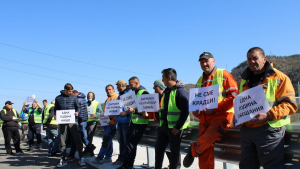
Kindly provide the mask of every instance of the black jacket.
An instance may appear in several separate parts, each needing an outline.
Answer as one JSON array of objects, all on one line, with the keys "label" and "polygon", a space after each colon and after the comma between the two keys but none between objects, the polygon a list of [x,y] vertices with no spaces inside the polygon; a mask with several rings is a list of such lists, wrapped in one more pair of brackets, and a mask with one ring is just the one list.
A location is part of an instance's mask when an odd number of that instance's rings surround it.
[{"label": "black jacket", "polygon": [[[17,121],[15,121],[13,120],[14,112],[11,110],[6,109],[6,113],[5,115],[4,110],[1,110],[0,117],[4,122],[3,123],[3,127],[17,127],[19,126]],[[16,114],[19,119],[19,115],[16,110]]]},{"label": "black jacket", "polygon": [[[80,107],[78,103],[77,97],[76,96],[71,94],[72,95],[68,96],[65,93],[64,95],[64,90],[60,90],[61,94],[56,97],[55,100],[54,113],[56,116],[56,111],[59,110],[70,110],[75,109],[75,112],[80,112]],[[76,122],[78,120],[77,116],[76,118]]]},{"label": "black jacket", "polygon": [[174,128],[180,130],[180,129],[184,124],[186,120],[189,115],[189,109],[188,105],[189,105],[188,101],[189,95],[188,97],[188,92],[185,90],[184,85],[182,82],[183,81],[177,81],[176,85],[170,89],[171,88],[166,88],[164,91],[165,96],[164,99],[164,108],[162,111],[161,116],[161,120],[167,121],[168,107],[169,100],[171,91],[177,89],[176,96],[175,94],[176,105],[179,110],[181,110],[180,116]]}]

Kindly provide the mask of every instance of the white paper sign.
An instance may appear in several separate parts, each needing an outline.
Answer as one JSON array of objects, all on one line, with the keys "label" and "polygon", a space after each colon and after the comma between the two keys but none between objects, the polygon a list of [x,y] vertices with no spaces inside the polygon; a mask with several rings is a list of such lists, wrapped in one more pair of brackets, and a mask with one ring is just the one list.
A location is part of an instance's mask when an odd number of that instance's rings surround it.
[{"label": "white paper sign", "polygon": [[100,126],[107,126],[110,120],[109,116],[105,116],[104,113],[99,113]]},{"label": "white paper sign", "polygon": [[75,123],[75,110],[57,110],[56,113],[56,118],[57,124],[66,124]]},{"label": "white paper sign", "polygon": [[131,92],[129,92],[120,96],[120,98],[122,102],[123,108],[124,106],[125,111],[129,110],[128,109],[127,107],[129,107],[133,108],[137,107],[136,98],[135,92],[133,91]]},{"label": "white paper sign", "polygon": [[213,109],[218,107],[218,100],[219,90],[219,86],[217,83],[216,85],[212,85],[207,87],[196,88],[192,88],[190,89],[189,98],[189,111],[194,111],[198,110],[201,111],[205,109]]},{"label": "white paper sign", "polygon": [[237,125],[241,124],[250,120],[256,115],[259,113],[267,113],[270,109],[270,107],[267,100],[262,86],[260,85],[255,87],[254,87],[247,90],[243,92],[236,96],[234,100],[234,104],[235,118],[237,121],[235,125]]},{"label": "white paper sign", "polygon": [[35,101],[35,95],[34,94],[29,96],[28,96],[26,101],[26,105],[32,105]]},{"label": "white paper sign", "polygon": [[93,119],[91,116],[91,114],[94,114],[94,107],[93,106],[89,106],[87,107],[88,117],[89,119]]},{"label": "white paper sign", "polygon": [[137,97],[138,109],[139,112],[145,111],[146,112],[157,112],[159,109],[159,97],[157,93],[153,94],[148,94],[140,95]]},{"label": "white paper sign", "polygon": [[114,100],[112,101],[108,101],[106,102],[105,111],[104,115],[106,116],[113,115],[119,115],[122,110],[122,106],[121,104],[122,104],[121,100]]}]

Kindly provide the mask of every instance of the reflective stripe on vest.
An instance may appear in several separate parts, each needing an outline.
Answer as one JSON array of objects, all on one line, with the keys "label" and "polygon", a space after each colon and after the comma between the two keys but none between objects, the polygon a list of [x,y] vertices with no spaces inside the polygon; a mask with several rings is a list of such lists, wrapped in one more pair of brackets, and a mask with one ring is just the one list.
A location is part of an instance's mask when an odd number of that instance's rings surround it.
[{"label": "reflective stripe on vest", "polygon": [[[53,104],[49,104],[49,106],[48,104],[44,110],[44,119],[43,123],[45,124],[47,121],[50,115],[50,113],[49,113],[51,108],[55,106]],[[49,124],[54,125],[58,125],[54,117],[53,116]]]},{"label": "reflective stripe on vest", "polygon": [[[140,114],[139,115],[137,111],[136,113],[133,113],[131,117],[131,121],[135,124],[147,124],[149,123],[149,119],[148,118],[143,116]],[[139,90],[136,96],[137,97],[138,95],[142,95],[143,92],[148,90],[144,89],[140,89],[142,90]],[[137,107],[133,108],[136,110],[137,110]]]},{"label": "reflective stripe on vest", "polygon": [[[90,106],[93,107],[94,107],[94,113],[96,116],[98,104],[99,104],[101,103],[95,100],[93,101],[92,101]],[[90,115],[89,117],[88,115],[89,119],[88,118],[87,122],[94,121],[99,121],[98,117],[95,116],[96,119],[90,119]],[[87,106],[88,108],[88,104],[86,104]]]},{"label": "reflective stripe on vest", "polygon": [[[168,128],[174,128],[176,124],[179,119],[181,111],[180,111],[176,105],[176,95],[177,89],[173,90],[171,90],[168,103],[167,119],[168,123]],[[186,129],[190,122],[190,117],[188,116],[184,124],[179,130]],[[164,109],[164,102],[165,94],[163,94],[161,105],[161,112],[159,112],[159,115],[160,119],[161,119],[161,113]],[[160,120],[160,126],[159,124],[160,128],[162,126],[164,121],[163,120]]]},{"label": "reflective stripe on vest", "polygon": [[[227,94],[223,86],[223,82],[225,79],[223,77],[223,73],[224,69],[219,69],[218,67],[215,71],[214,76],[213,74],[213,79],[209,79],[202,83],[203,76],[201,76],[198,80],[196,87],[198,88],[202,88],[200,87],[207,82],[212,82],[212,85],[219,84],[219,90],[218,103],[225,99],[227,96]],[[230,113],[234,113],[234,107],[233,107],[226,111],[226,112]]]},{"label": "reflective stripe on vest", "polygon": [[[38,106],[34,111],[34,122],[37,123],[42,123],[42,115],[43,114],[39,113],[38,108],[39,110]],[[31,107],[28,112],[29,113],[31,113],[32,109]]]},{"label": "reflective stripe on vest", "polygon": [[[4,122],[1,118],[0,120],[0,125],[1,129]],[[11,110],[14,112],[14,116],[17,117],[17,114],[15,110],[13,109]],[[3,110],[6,115],[6,109],[3,109]]]},{"label": "reflective stripe on vest", "polygon": [[[278,105],[278,101],[277,101],[275,96],[278,82],[276,78],[274,79],[268,79],[268,83],[267,88],[265,92],[266,97],[268,102],[270,106],[270,108],[274,108],[273,107]],[[279,127],[281,127],[290,124],[290,116],[288,115],[279,120],[268,121],[269,125],[274,128]],[[246,81],[247,80],[242,79],[240,84],[239,93],[243,92],[243,87]]]}]

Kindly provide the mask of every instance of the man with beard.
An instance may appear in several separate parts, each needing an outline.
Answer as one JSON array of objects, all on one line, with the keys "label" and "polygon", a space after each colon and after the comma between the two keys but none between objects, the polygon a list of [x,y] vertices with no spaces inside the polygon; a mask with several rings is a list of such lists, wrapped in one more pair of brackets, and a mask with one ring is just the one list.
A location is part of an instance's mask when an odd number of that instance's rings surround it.
[{"label": "man with beard", "polygon": [[[127,147],[127,152],[124,159],[123,164],[119,167],[116,169],[132,169],[134,164],[134,161],[136,156],[137,146],[141,139],[149,122],[148,116],[148,112],[140,112],[137,107],[133,108],[128,106],[128,110],[131,114],[130,133],[130,138]],[[142,86],[141,86],[138,78],[134,76],[129,79],[129,85],[132,90],[135,91],[136,96],[144,94],[149,94],[147,90]]]}]

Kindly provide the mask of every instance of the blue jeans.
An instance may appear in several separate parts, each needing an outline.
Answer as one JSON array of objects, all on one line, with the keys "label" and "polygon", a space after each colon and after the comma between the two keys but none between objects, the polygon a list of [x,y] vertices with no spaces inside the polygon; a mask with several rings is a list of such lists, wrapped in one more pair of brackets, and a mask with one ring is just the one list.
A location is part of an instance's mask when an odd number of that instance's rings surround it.
[{"label": "blue jeans", "polygon": [[119,161],[123,161],[125,157],[127,150],[126,146],[127,146],[129,139],[129,133],[130,135],[129,127],[129,123],[118,123],[118,131],[117,135],[118,134],[119,149],[120,155],[119,153],[118,159]]},{"label": "blue jeans", "polygon": [[105,155],[105,159],[111,159],[113,151],[113,145],[112,140],[116,132],[116,125],[112,125],[114,126],[104,126],[104,133],[102,145],[98,155],[98,159],[103,160]]},{"label": "blue jeans", "polygon": [[48,141],[48,154],[51,154],[59,151],[60,139],[59,130],[54,128],[48,127],[46,129],[46,134]]},{"label": "blue jeans", "polygon": [[89,143],[89,140],[87,138],[87,129],[86,131],[87,122],[83,122],[79,123],[79,129],[81,132],[81,134],[82,140],[86,147],[88,147]]}]

